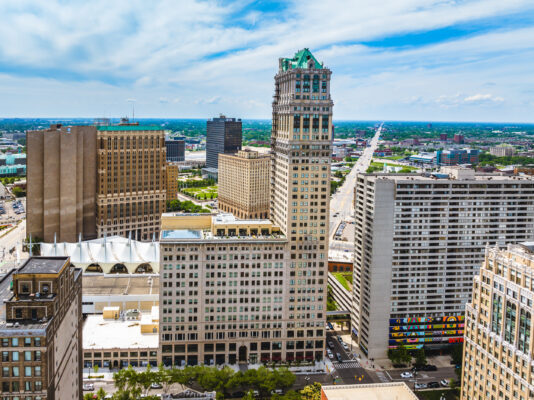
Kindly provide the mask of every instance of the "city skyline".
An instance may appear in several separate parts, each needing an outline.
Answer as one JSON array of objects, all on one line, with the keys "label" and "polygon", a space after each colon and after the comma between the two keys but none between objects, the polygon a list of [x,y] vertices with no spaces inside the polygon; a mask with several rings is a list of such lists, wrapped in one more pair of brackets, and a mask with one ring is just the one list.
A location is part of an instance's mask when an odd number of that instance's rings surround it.
[{"label": "city skyline", "polygon": [[144,117],[202,118],[220,113],[253,119],[268,119],[270,110],[272,77],[275,69],[270,61],[297,48],[309,47],[319,59],[329,59],[328,67],[336,70],[338,78],[334,84],[338,120],[420,120],[443,121],[534,122],[531,111],[534,85],[529,69],[534,47],[529,39],[534,33],[532,22],[534,5],[518,0],[504,3],[495,1],[468,1],[458,4],[441,2],[405,1],[386,2],[379,9],[364,1],[336,4],[310,3],[186,2],[178,9],[164,0],[151,7],[118,3],[93,2],[90,6],[77,4],[3,2],[0,11],[7,22],[0,30],[5,39],[0,46],[0,82],[4,95],[0,97],[1,117],[106,117],[130,114],[134,102],[137,115]]}]

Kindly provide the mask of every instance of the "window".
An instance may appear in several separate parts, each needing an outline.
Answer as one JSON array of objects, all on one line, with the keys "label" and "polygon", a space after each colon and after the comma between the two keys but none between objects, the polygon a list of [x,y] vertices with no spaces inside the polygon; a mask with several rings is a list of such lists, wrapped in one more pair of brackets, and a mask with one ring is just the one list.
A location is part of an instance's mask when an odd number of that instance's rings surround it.
[{"label": "window", "polygon": [[32,367],[30,366],[26,366],[25,369],[25,377],[31,377],[32,375]]},{"label": "window", "polygon": [[27,361],[32,361],[32,352],[30,351],[25,351],[24,354],[24,360]]},{"label": "window", "polygon": [[19,377],[19,367],[12,367],[12,376],[15,377]]}]

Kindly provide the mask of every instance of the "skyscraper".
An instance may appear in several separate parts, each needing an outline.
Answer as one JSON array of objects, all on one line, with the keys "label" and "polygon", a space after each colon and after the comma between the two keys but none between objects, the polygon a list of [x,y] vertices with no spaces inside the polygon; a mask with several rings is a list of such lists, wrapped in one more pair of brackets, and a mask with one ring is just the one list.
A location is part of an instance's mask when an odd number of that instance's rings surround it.
[{"label": "skyscraper", "polygon": [[329,239],[330,166],[332,147],[332,117],[333,103],[330,96],[330,83],[331,71],[318,62],[308,48],[296,52],[293,58],[279,58],[279,70],[275,77],[275,91],[273,103],[271,146],[272,153],[271,174],[271,218],[288,237],[290,249],[290,294],[296,297],[298,303],[287,302],[283,306],[289,310],[290,318],[287,324],[288,333],[295,334],[295,330],[304,329],[313,334],[308,340],[315,340],[318,345],[325,338],[326,300]]},{"label": "skyscraper", "polygon": [[185,137],[169,137],[171,138],[166,138],[165,142],[166,150],[166,160],[169,162],[179,162],[185,160]]},{"label": "skyscraper", "polygon": [[329,93],[330,72],[306,49],[297,53],[293,59],[281,59],[279,71],[275,78],[275,99],[273,106],[271,197],[271,220],[239,220],[229,214],[165,214],[162,219],[161,246],[160,311],[161,318],[160,343],[162,360],[166,365],[285,361],[321,360],[324,352],[326,314],[331,135],[332,102]]},{"label": "skyscraper", "polygon": [[269,214],[270,194],[270,156],[267,154],[261,154],[255,151],[240,150],[236,155],[224,154],[219,154],[218,193],[218,207],[221,211],[230,212],[240,219],[268,218]]},{"label": "skyscraper", "polygon": [[27,137],[27,233],[46,242],[52,242],[55,238],[59,241],[76,242],[80,233],[84,239],[92,239],[96,237],[95,204],[97,155],[96,151],[96,128],[89,126],[63,126],[54,123],[48,130],[28,131]]},{"label": "skyscraper", "polygon": [[486,243],[503,245],[532,239],[534,235],[534,215],[531,208],[534,203],[534,180],[530,177],[514,177],[492,174],[476,174],[473,170],[447,166],[435,175],[401,174],[361,174],[357,176],[355,195],[355,248],[353,286],[352,328],[362,350],[373,358],[385,358],[388,348],[396,348],[401,342],[408,348],[440,348],[463,340],[465,306],[470,298],[473,277],[477,274],[484,256],[483,247]]},{"label": "skyscraper", "polygon": [[233,154],[242,149],[242,123],[240,119],[232,118],[228,118],[222,115],[218,118],[214,118],[207,121],[206,154],[206,167],[217,169],[218,167],[218,154]]},{"label": "skyscraper", "polygon": [[165,211],[166,189],[166,177],[165,173],[166,159],[165,134],[161,127],[130,125],[98,126],[97,131],[98,163],[97,202],[97,229],[98,237],[102,237],[106,234],[111,235],[131,236],[140,240],[146,240],[159,233],[161,213]]},{"label": "skyscraper", "polygon": [[82,399],[82,323],[81,300],[82,270],[71,265],[68,257],[30,257],[20,268],[13,270],[0,280],[0,336],[2,357],[0,383],[3,398],[16,399],[44,399],[51,400]]},{"label": "skyscraper", "polygon": [[534,242],[525,242],[503,248],[486,246],[485,257],[479,274],[475,276],[473,283],[472,301],[466,306],[466,320],[461,399],[534,399],[534,359],[532,355],[534,334],[534,325],[532,321],[534,296]]}]

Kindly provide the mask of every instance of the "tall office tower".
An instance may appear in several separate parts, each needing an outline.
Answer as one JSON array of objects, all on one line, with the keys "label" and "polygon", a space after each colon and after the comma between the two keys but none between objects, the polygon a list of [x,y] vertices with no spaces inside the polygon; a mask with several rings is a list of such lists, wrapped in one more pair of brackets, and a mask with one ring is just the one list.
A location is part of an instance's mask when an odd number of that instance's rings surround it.
[{"label": "tall office tower", "polygon": [[98,237],[102,237],[106,234],[111,235],[131,236],[140,240],[148,240],[159,233],[161,213],[165,211],[166,187],[165,167],[166,163],[165,132],[159,127],[130,125],[98,126],[97,131],[98,165],[97,196],[97,231]]},{"label": "tall office tower", "polygon": [[509,245],[504,249],[486,246],[485,257],[479,274],[474,277],[472,299],[466,306],[466,320],[461,399],[516,399],[525,400],[534,398],[534,360],[532,353],[534,346],[534,326],[532,322],[534,294],[534,242],[526,242],[516,245]]},{"label": "tall office tower", "polygon": [[217,169],[218,167],[218,158],[219,154],[233,154],[242,149],[242,124],[241,119],[231,118],[227,118],[223,115],[219,115],[221,116],[207,121],[206,154],[206,167]]},{"label": "tall office tower", "polygon": [[318,344],[324,341],[325,335],[327,276],[328,271],[330,171],[332,145],[332,115],[333,103],[330,96],[330,83],[331,71],[318,62],[307,48],[295,53],[294,58],[280,58],[279,71],[275,77],[271,145],[272,154],[271,173],[271,218],[288,237],[290,248],[290,296],[296,297],[296,304],[290,301],[283,304],[290,316],[286,326],[289,335],[304,329],[314,335],[306,339]]},{"label": "tall office tower", "polygon": [[270,165],[270,156],[267,154],[261,154],[255,151],[240,150],[236,155],[224,154],[219,154],[218,191],[218,207],[221,211],[230,212],[238,218],[245,219],[268,218],[269,214],[270,194],[270,181],[269,177]]},{"label": "tall office tower", "polygon": [[354,260],[352,326],[363,351],[373,358],[385,358],[388,348],[394,348],[403,342],[408,348],[438,348],[463,340],[465,306],[470,298],[473,277],[477,274],[484,256],[483,247],[486,243],[502,245],[533,239],[534,233],[534,180],[530,177],[512,177],[492,174],[475,174],[473,170],[456,167],[441,168],[441,174],[429,175],[403,174],[361,174],[357,176],[355,195],[355,256]]},{"label": "tall office tower", "polygon": [[59,241],[76,242],[80,233],[84,239],[92,239],[96,237],[95,205],[96,177],[96,128],[89,126],[63,126],[55,124],[46,130],[27,132],[27,233],[46,242],[52,242],[55,238]]},{"label": "tall office tower", "polygon": [[170,138],[166,138],[165,142],[166,150],[166,160],[169,162],[179,162],[185,160],[185,137],[172,137]]},{"label": "tall office tower", "polygon": [[179,165],[175,163],[170,163],[168,162],[166,166],[166,200],[172,200],[177,199],[178,187]]},{"label": "tall office tower", "polygon": [[81,300],[82,270],[71,265],[68,257],[30,257],[20,268],[13,270],[0,280],[0,336],[2,357],[0,383],[2,399],[24,399],[69,400],[82,399],[82,323]]}]

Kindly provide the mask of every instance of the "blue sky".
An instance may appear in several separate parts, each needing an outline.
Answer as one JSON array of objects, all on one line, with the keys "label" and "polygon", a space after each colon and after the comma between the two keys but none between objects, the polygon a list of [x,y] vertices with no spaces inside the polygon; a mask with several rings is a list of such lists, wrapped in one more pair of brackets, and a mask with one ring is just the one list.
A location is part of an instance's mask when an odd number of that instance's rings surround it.
[{"label": "blue sky", "polygon": [[184,118],[207,118],[220,113],[245,118],[270,118],[274,76],[280,57],[292,56],[299,48],[307,47],[333,71],[332,84],[335,118],[345,120],[398,120],[534,122],[534,2],[527,0],[300,0],[293,1],[129,0],[60,1],[1,0],[0,8],[0,117],[117,117],[131,112],[131,102],[135,100],[136,116],[145,117]]}]

